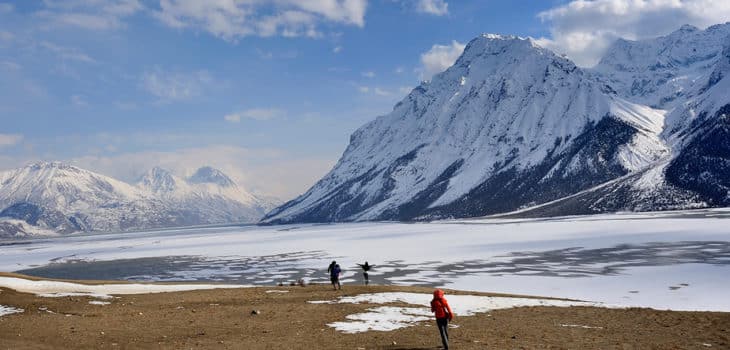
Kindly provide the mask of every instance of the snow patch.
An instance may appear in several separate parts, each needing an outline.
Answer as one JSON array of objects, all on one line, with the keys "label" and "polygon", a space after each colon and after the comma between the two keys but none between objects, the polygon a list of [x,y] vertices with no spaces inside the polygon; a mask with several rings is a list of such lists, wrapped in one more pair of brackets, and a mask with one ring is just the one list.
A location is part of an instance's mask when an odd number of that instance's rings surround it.
[{"label": "snow patch", "polygon": [[591,326],[582,325],[572,324],[560,324],[561,327],[573,328],[592,329],[603,329],[603,327]]},{"label": "snow patch", "polygon": [[11,306],[0,305],[0,317],[3,316],[12,314],[16,313],[20,313],[24,312],[24,310],[20,308],[11,307]]},{"label": "snow patch", "polygon": [[120,295],[143,294],[173,292],[201,290],[237,288],[245,288],[250,286],[235,285],[187,284],[172,284],[168,285],[148,284],[111,284],[89,285],[65,282],[41,280],[37,281],[11,277],[0,277],[0,287],[11,289],[23,293],[31,293],[43,297],[83,296],[104,299],[110,299],[114,295]]},{"label": "snow patch", "polygon": [[[359,333],[372,330],[379,331],[390,331],[413,326],[419,322],[426,321],[433,318],[430,308],[431,295],[422,293],[390,292],[386,293],[363,294],[349,297],[341,297],[332,301],[309,301],[316,304],[328,303],[337,304],[343,303],[358,304],[378,304],[401,303],[422,306],[420,307],[397,307],[383,306],[371,308],[366,312],[347,316],[348,321],[330,323],[329,326],[344,333]],[[467,295],[448,295],[447,299],[456,317],[463,316],[470,316],[495,310],[531,306],[546,306],[559,307],[582,306],[605,307],[603,304],[591,302],[524,298],[494,297]]]}]

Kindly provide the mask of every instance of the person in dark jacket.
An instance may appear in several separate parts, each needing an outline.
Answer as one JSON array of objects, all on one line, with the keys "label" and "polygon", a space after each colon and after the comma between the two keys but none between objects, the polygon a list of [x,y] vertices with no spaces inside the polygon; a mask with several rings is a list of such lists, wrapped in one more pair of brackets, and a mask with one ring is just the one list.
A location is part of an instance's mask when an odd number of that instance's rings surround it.
[{"label": "person in dark jacket", "polygon": [[330,275],[330,279],[334,289],[337,290],[337,289],[341,289],[341,284],[339,280],[339,276],[341,272],[341,270],[340,265],[335,262],[337,261],[332,261],[329,267],[328,268],[328,272]]},{"label": "person in dark jacket", "polygon": [[448,324],[453,318],[453,313],[447,301],[444,297],[444,292],[437,288],[433,293],[433,298],[431,302],[431,311],[435,313],[437,324],[444,348],[444,349],[448,349]]},{"label": "person in dark jacket", "polygon": [[366,260],[364,264],[356,264],[361,267],[363,271],[364,281],[365,285],[368,285],[369,283],[369,276],[368,271],[369,273],[370,269],[374,267],[376,265],[369,265],[367,261]]}]

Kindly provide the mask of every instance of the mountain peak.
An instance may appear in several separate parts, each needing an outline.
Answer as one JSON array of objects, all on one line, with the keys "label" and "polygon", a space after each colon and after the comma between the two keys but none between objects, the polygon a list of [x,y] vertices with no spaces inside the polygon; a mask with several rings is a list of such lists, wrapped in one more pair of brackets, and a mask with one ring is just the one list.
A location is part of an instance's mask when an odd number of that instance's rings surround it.
[{"label": "mountain peak", "polygon": [[699,31],[699,28],[689,24],[685,24],[681,26],[676,32],[692,32]]},{"label": "mountain peak", "polygon": [[38,161],[29,164],[24,167],[35,171],[39,170],[52,169],[78,169],[71,165],[62,162],[56,161]]},{"label": "mountain peak", "polygon": [[511,35],[505,35],[485,33],[471,40],[467,45],[464,51],[466,53],[470,51],[477,51],[477,53],[485,53],[485,52],[494,54],[499,53],[506,53],[510,47],[526,49],[533,48],[542,49],[532,38],[526,37],[522,37]]},{"label": "mountain peak", "polygon": [[193,175],[188,178],[188,182],[196,184],[202,184],[207,183],[216,184],[223,187],[229,187],[234,185],[234,182],[225,174],[221,171],[210,166],[205,166],[198,169]]},{"label": "mountain peak", "polygon": [[175,190],[178,184],[175,178],[171,172],[158,166],[155,166],[142,176],[139,182],[141,186],[155,193],[164,192],[170,192]]}]

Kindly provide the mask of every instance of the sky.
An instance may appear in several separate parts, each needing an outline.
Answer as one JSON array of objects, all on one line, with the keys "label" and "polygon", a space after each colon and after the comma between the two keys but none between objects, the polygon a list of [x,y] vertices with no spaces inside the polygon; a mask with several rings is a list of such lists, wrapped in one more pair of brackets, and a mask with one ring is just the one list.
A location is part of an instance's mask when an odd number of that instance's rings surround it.
[{"label": "sky", "polygon": [[415,86],[451,65],[469,41],[483,32],[534,37],[540,44],[570,57],[583,67],[591,67],[615,38],[640,39],[666,34],[687,23],[702,27],[730,21],[730,0],[513,0],[123,0],[0,0],[0,170],[12,169],[36,161],[63,161],[132,183],[153,166],[162,166],[184,177],[205,164],[219,168],[254,193],[288,199],[304,192],[336,163],[356,128],[387,112]]}]

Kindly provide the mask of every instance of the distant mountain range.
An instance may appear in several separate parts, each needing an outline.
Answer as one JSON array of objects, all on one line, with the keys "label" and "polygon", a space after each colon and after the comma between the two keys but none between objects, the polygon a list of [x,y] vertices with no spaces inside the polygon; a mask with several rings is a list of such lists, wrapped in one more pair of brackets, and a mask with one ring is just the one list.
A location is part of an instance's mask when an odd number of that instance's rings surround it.
[{"label": "distant mountain range", "polygon": [[28,235],[43,235],[98,231],[109,232],[196,225],[232,223],[257,222],[265,213],[276,205],[251,194],[219,170],[209,167],[200,168],[190,177],[186,179],[177,177],[168,171],[160,168],[151,169],[136,184],[132,185],[77,167],[57,162],[39,162],[14,170],[0,173],[0,237],[22,237]]},{"label": "distant mountain range", "polygon": [[504,213],[529,216],[546,216],[623,211],[640,211],[730,206],[730,23],[713,26],[703,30],[687,25],[666,36],[642,41],[617,40],[594,69],[581,69],[568,59],[538,45],[531,39],[486,34],[471,41],[453,66],[412,90],[391,112],[361,127],[352,135],[348,147],[335,167],[306,193],[266,214],[264,223],[325,222],[379,220],[420,220],[481,216]]}]

